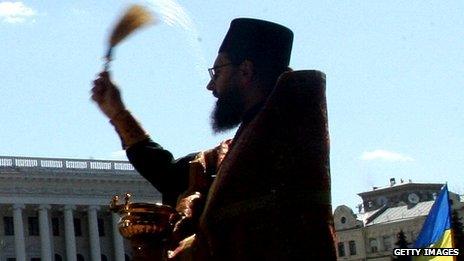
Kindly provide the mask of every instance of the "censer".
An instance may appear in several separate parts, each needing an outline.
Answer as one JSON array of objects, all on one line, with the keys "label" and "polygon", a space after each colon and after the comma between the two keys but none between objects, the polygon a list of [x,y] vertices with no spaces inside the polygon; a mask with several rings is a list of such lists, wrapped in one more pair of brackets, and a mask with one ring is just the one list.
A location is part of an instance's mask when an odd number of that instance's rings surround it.
[{"label": "censer", "polygon": [[168,239],[172,232],[175,223],[180,219],[180,215],[170,206],[160,204],[142,203],[134,203],[130,201],[131,194],[125,194],[124,204],[119,204],[119,196],[114,196],[110,205],[110,210],[119,214],[121,218],[118,224],[120,234],[130,241],[133,254],[132,260],[137,261],[163,261],[167,260],[168,243]]}]

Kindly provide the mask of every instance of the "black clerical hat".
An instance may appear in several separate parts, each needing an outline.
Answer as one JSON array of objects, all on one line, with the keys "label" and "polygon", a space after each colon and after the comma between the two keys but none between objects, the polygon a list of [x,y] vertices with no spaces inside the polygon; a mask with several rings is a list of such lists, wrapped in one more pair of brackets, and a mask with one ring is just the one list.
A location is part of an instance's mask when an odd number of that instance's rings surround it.
[{"label": "black clerical hat", "polygon": [[225,52],[232,55],[241,61],[248,59],[254,62],[268,65],[274,67],[287,67],[289,64],[291,53],[293,38],[293,33],[290,29],[278,24],[262,20],[247,18],[238,18],[233,20],[220,48],[218,52]]}]

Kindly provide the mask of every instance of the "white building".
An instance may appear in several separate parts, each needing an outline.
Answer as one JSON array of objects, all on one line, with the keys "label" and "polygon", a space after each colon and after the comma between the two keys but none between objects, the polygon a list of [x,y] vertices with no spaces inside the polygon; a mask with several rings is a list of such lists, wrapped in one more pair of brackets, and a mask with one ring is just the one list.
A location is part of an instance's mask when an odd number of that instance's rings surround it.
[{"label": "white building", "polygon": [[111,199],[114,195],[121,195],[130,192],[136,202],[160,202],[161,196],[149,183],[138,174],[128,162],[114,161],[68,159],[11,157],[0,157],[0,261],[31,261],[48,260],[87,261],[107,260],[122,261],[130,259],[130,248],[128,242],[124,242],[117,229],[118,216],[107,210]]},{"label": "white building", "polygon": [[[358,194],[363,199],[363,204],[359,204],[356,215],[349,207],[343,205],[337,207],[334,212],[334,220],[338,243],[337,248],[338,260],[367,260],[390,261],[392,257],[392,251],[397,241],[397,234],[402,230],[405,234],[408,242],[413,243],[421,230],[424,221],[434,202],[435,198],[444,184],[439,184],[404,182],[396,183],[395,179],[391,179],[389,186],[381,188],[375,186],[372,191],[365,192]],[[452,208],[458,211],[460,217],[464,217],[464,203],[457,194],[450,192],[450,199],[452,202]]]}]

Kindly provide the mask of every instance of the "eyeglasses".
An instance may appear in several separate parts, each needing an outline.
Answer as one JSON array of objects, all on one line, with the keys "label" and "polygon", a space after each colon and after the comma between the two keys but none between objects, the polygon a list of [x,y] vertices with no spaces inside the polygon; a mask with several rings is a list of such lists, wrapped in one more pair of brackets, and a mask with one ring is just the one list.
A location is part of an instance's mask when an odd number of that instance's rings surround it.
[{"label": "eyeglasses", "polygon": [[217,75],[216,69],[217,70],[219,68],[225,67],[226,66],[233,65],[233,63],[228,63],[226,64],[225,64],[213,67],[208,69],[209,74],[212,80],[214,81]]}]

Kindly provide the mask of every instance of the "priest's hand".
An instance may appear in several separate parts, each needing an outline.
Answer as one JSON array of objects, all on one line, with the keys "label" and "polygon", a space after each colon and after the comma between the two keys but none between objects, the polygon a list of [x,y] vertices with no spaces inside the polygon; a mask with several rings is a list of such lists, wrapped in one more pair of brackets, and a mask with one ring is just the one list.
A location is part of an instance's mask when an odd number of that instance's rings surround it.
[{"label": "priest's hand", "polygon": [[203,209],[205,200],[203,196],[198,192],[194,192],[182,197],[178,202],[176,208],[177,212],[182,216],[176,223],[174,227],[171,240],[174,244],[197,232],[197,227],[199,218]]},{"label": "priest's hand", "polygon": [[91,97],[97,104],[100,109],[110,120],[115,118],[118,114],[126,110],[124,103],[123,103],[119,89],[113,83],[110,78],[109,72],[104,72],[100,73],[98,78],[93,81],[93,87],[91,91],[92,95]]}]

